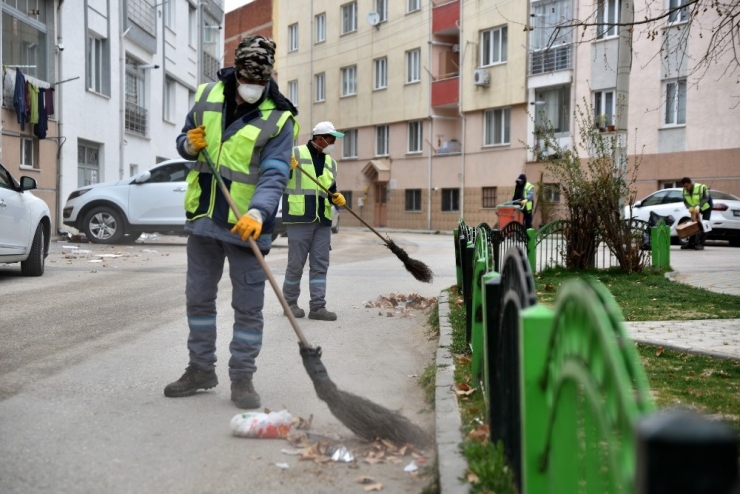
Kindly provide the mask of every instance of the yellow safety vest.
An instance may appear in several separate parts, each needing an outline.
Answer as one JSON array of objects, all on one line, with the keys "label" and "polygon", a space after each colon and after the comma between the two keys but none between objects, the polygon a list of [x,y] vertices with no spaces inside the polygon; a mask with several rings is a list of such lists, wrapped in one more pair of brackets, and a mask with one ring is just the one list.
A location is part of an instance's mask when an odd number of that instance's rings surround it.
[{"label": "yellow safety vest", "polygon": [[[528,195],[530,191],[534,191],[534,186],[529,182],[528,181],[525,185],[524,190],[524,199],[527,199]],[[527,213],[531,212],[533,207],[533,200],[527,200],[527,203],[525,207]]]},{"label": "yellow safety vest", "polygon": [[[316,178],[312,157],[307,145],[293,147],[293,155],[298,162],[303,171],[295,167],[284,192],[288,195],[287,219],[284,215],[284,223],[309,223],[320,219],[318,212],[320,196],[324,198],[324,217],[330,221],[332,217],[332,205],[329,200],[328,194],[314,182],[303,174],[308,174],[316,179],[327,189],[333,185],[336,179],[337,164],[329,155],[325,155],[325,162],[323,172],[320,176]],[[313,203],[314,207],[306,208],[309,201]]]},{"label": "yellow safety vest", "polygon": [[[260,156],[262,150],[270,138],[278,136],[288,118],[293,119],[293,139],[297,137],[300,128],[290,111],[275,110],[275,103],[267,97],[258,107],[260,115],[239,128],[235,128],[236,121],[223,133],[223,114],[224,105],[223,82],[202,84],[196,94],[196,102],[192,110],[195,126],[206,125],[206,148],[218,171],[224,180],[235,203],[242,214],[247,211],[259,179]],[[211,178],[209,184],[210,190],[209,194],[203,194],[202,186],[203,182],[199,178],[201,173],[211,173],[206,161],[200,155],[194,167],[186,176],[188,187],[185,197],[185,208],[188,220],[194,220],[203,216],[213,217],[217,185],[216,179]],[[229,210],[228,223],[235,224],[238,220],[233,211]],[[201,204],[205,196],[208,204]]]},{"label": "yellow safety vest", "polygon": [[[690,207],[698,206],[700,202],[703,195],[707,188],[705,184],[694,183],[692,189],[693,193],[689,194],[684,188],[682,192],[684,200],[688,203]],[[710,207],[708,202],[703,205],[700,211],[706,211]]]}]

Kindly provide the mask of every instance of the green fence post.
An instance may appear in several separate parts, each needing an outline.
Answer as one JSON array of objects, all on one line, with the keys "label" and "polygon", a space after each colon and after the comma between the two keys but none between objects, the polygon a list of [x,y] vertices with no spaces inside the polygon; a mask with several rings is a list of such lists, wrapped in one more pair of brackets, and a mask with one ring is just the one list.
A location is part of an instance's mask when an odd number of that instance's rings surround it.
[{"label": "green fence post", "polygon": [[536,272],[536,242],[537,232],[531,228],[527,230],[528,237],[527,250],[527,254],[530,266],[531,271],[534,275]]},{"label": "green fence post", "polygon": [[470,341],[472,353],[471,370],[472,379],[474,382],[479,380],[483,366],[484,344],[483,301],[482,290],[483,276],[486,272],[486,261],[485,257],[479,257],[474,260],[472,282],[472,294],[471,313],[469,318],[471,326],[471,337]]},{"label": "green fence post", "polygon": [[651,228],[650,234],[651,238],[652,260],[652,266],[657,269],[662,269],[670,266],[670,229],[661,219],[656,227]]},{"label": "green fence post", "polygon": [[453,230],[454,245],[455,247],[455,253],[456,277],[457,286],[459,289],[462,285],[462,271],[460,255],[459,229],[459,228],[459,227]]},{"label": "green fence post", "polygon": [[497,364],[494,360],[495,348],[493,348],[493,341],[491,337],[492,333],[496,331],[500,318],[501,286],[501,275],[494,271],[490,271],[483,275],[481,282],[482,289],[483,311],[483,382],[485,391],[484,398],[486,402],[486,407],[490,411],[492,406],[491,399],[491,377],[496,368]]},{"label": "green fence post", "polygon": [[522,453],[521,494],[545,493],[549,491],[547,475],[540,468],[540,455],[544,451],[549,411],[549,407],[541,381],[545,369],[548,349],[547,343],[550,339],[555,314],[552,310],[541,305],[536,305],[521,312],[520,351],[520,368]]}]

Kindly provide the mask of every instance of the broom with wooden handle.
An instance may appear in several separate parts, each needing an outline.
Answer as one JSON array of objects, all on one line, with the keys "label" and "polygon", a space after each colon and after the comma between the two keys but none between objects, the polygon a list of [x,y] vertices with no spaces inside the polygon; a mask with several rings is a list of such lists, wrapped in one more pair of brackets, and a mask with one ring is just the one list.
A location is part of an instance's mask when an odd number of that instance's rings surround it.
[{"label": "broom with wooden handle", "polygon": [[[321,347],[311,347],[305,337],[254,239],[250,236],[248,240],[253,253],[258,261],[293,328],[299,340],[300,353],[305,368],[314,385],[318,397],[327,404],[332,414],[357,435],[367,440],[386,439],[399,444],[407,443],[423,446],[429,444],[430,438],[423,430],[401,415],[364,398],[341,390],[332,382],[325,367],[321,361]],[[205,159],[227,202],[237,218],[241,218],[241,213],[236,205],[206,149],[202,149],[201,154]]]},{"label": "broom with wooden handle", "polygon": [[[343,207],[348,211],[364,225],[379,237],[394,254],[401,260],[405,267],[417,280],[428,283],[431,283],[433,279],[433,273],[427,265],[420,261],[411,258],[402,248],[398,246],[389,238],[385,238],[350,208],[345,205]],[[315,183],[324,191],[331,196],[331,192],[315,178],[309,174],[297,163],[293,163],[298,170]],[[292,155],[292,161],[297,160]]]}]

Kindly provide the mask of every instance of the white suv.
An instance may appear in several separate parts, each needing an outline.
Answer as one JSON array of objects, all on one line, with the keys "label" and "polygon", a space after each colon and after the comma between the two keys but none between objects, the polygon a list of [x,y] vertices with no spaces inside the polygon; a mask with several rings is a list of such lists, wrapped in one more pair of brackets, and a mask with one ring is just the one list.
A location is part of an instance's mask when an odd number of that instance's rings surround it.
[{"label": "white suv", "polygon": [[22,176],[19,182],[0,164],[0,263],[9,263],[20,262],[22,274],[28,276],[41,276],[44,272],[45,259],[48,254],[51,224],[51,215],[47,204],[41,199],[33,195],[30,190],[37,188],[36,180],[27,176]]},{"label": "white suv", "polygon": [[[123,180],[90,185],[76,190],[71,193],[63,210],[63,223],[84,233],[92,243],[113,244],[123,242],[132,242],[139,238],[143,232],[152,233],[183,233],[186,219],[184,207],[184,198],[187,187],[186,177],[194,162],[181,159],[164,161],[147,171]],[[284,231],[281,214],[277,214],[275,229],[272,235],[273,240]]]},{"label": "white suv", "polygon": [[186,176],[193,163],[182,159],[175,159],[162,162],[149,170],[123,180],[100,183],[77,189],[70,194],[63,210],[63,223],[84,233],[92,243],[112,244],[120,242],[133,242],[145,232],[152,233],[182,232],[185,224],[184,195],[187,189]]}]

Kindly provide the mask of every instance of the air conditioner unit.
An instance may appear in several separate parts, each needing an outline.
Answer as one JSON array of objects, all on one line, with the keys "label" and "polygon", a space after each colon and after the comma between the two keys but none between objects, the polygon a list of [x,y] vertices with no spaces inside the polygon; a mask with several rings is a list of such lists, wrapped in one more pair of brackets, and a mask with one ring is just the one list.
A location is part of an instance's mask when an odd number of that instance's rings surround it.
[{"label": "air conditioner unit", "polygon": [[460,49],[460,45],[458,44],[453,44],[452,49],[453,52],[458,53],[459,53]]},{"label": "air conditioner unit", "polygon": [[480,86],[490,86],[490,76],[488,71],[484,69],[477,69],[474,71],[473,82],[474,84]]}]

